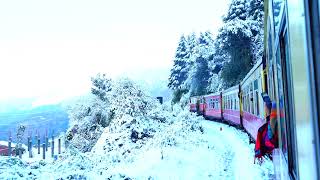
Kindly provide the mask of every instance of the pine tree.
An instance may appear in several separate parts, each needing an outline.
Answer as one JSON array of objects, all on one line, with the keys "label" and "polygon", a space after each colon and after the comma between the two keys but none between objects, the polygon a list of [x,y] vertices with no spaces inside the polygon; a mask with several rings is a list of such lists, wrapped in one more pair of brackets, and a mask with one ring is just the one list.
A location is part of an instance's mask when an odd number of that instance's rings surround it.
[{"label": "pine tree", "polygon": [[212,35],[208,30],[207,32],[203,33],[201,31],[200,36],[198,41],[199,43],[196,49],[197,49],[196,58],[193,68],[192,79],[191,91],[191,95],[202,95],[207,93],[207,89],[209,85],[210,73],[209,63],[212,59],[213,51],[214,53]]},{"label": "pine tree", "polygon": [[184,36],[181,36],[176,52],[175,58],[174,61],[174,65],[172,69],[171,68],[171,73],[169,79],[168,87],[174,90],[180,88],[182,88],[182,86],[187,79],[188,75],[188,71],[187,52],[187,44],[186,40]]},{"label": "pine tree", "polygon": [[263,55],[264,45],[263,43],[264,39],[264,1],[262,0],[251,0],[249,4],[248,15],[249,13],[249,22],[253,36],[253,44],[252,49],[254,61],[254,63],[260,59],[261,59]]},{"label": "pine tree", "polygon": [[249,71],[255,62],[262,57],[263,49],[263,0],[233,0],[231,3],[227,13],[223,19],[224,23],[223,27],[219,31],[215,44],[216,49],[218,50],[214,55],[214,60],[218,62],[224,59],[221,63],[223,67],[221,71],[221,77],[224,82],[226,88],[240,82]]},{"label": "pine tree", "polygon": [[223,18],[223,20],[225,23],[230,21],[238,19],[242,20],[246,20],[246,19],[248,16],[249,15],[247,11],[248,9],[249,4],[248,0],[232,0],[231,4],[230,5],[227,13]]},{"label": "pine tree", "polygon": [[196,60],[196,64],[194,68],[195,68],[194,74],[192,79],[192,81],[193,79],[190,92],[191,90],[191,95],[203,95],[207,93],[207,88],[209,84],[210,72],[208,66],[208,60],[203,57],[204,56],[199,56]]}]

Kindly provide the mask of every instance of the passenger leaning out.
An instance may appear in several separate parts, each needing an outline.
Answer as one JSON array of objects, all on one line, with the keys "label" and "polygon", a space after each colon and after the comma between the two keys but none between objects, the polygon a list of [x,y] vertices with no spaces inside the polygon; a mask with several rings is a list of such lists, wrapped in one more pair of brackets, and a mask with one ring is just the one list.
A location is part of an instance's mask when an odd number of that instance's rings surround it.
[{"label": "passenger leaning out", "polygon": [[261,93],[264,103],[264,107],[266,114],[266,118],[265,116],[266,121],[258,130],[255,147],[255,153],[254,164],[257,158],[259,163],[262,163],[262,159],[267,156],[268,157],[272,159],[272,150],[278,147],[278,142],[277,121],[277,114],[276,103],[272,102],[270,98],[267,93]]}]

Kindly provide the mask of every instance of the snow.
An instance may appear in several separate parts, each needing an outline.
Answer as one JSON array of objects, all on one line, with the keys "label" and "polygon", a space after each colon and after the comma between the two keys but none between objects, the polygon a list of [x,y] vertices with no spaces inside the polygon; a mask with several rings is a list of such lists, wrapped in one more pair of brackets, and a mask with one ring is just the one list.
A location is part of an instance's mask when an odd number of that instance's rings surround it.
[{"label": "snow", "polygon": [[[105,94],[105,101],[90,98],[82,104],[77,104],[71,114],[72,120],[67,135],[69,145],[56,160],[50,157],[50,150],[46,160],[41,160],[41,154],[32,159],[27,158],[28,152],[20,159],[15,157],[11,158],[0,156],[0,179],[12,178],[41,179],[141,179],[267,179],[273,177],[273,163],[267,159],[261,166],[253,163],[254,151],[254,145],[248,143],[249,139],[247,134],[233,127],[216,122],[208,121],[202,117],[188,111],[188,106],[184,102],[171,106],[170,102],[161,105],[158,101],[142,91],[138,86],[128,79],[121,79],[113,82],[111,90]],[[107,126],[102,126],[97,118],[97,112],[105,112],[109,122]],[[68,133],[73,133],[70,138]],[[77,130],[73,131],[76,126]]]},{"label": "snow", "polygon": [[[123,179],[126,177],[137,179],[147,179],[150,177],[153,179],[267,179],[273,176],[273,165],[271,161],[267,160],[261,166],[253,163],[254,152],[253,151],[253,144],[248,144],[248,137],[245,133],[234,128],[226,125],[201,119],[200,124],[204,130],[203,134],[198,132],[190,133],[190,136],[184,137],[181,131],[181,135],[176,137],[176,145],[170,146],[159,143],[159,141],[162,137],[153,138],[157,143],[150,143],[142,148],[136,150],[127,162],[124,157],[119,163],[110,162],[103,156],[104,152],[101,148],[98,152],[98,148],[105,144],[104,140],[108,135],[117,138],[122,133],[117,133],[113,134],[105,130],[94,148],[95,153],[82,153],[75,151],[70,151],[69,154],[50,164],[49,162],[42,162],[43,166],[38,162],[29,164],[15,160],[20,163],[15,163],[14,168],[1,166],[0,178],[9,177],[18,177],[19,174],[33,174],[26,177],[34,176],[40,178],[46,177],[57,178],[61,177],[65,178],[71,175],[76,175],[90,179],[100,179],[106,177],[111,177],[111,179]],[[173,128],[168,126],[162,130],[165,132],[172,131]],[[179,129],[183,125],[179,123],[174,125],[174,129]],[[1,162],[8,161],[8,159],[1,157]],[[135,147],[129,147],[133,152]],[[163,134],[165,140],[165,134]]]},{"label": "snow", "polygon": [[[134,177],[138,179],[147,179],[148,177],[152,177],[156,179],[266,179],[273,174],[273,166],[271,161],[267,161],[261,166],[253,163],[253,146],[248,144],[248,139],[247,135],[231,127],[214,122],[205,121],[201,122],[205,129],[205,142],[195,146],[188,144],[181,144],[176,147],[154,148],[147,151],[137,158],[135,162],[114,168],[111,172],[122,172],[130,177]],[[222,127],[222,131],[220,131],[220,127]],[[161,159],[162,153],[163,155],[163,159]],[[201,140],[203,137],[199,137]]]}]

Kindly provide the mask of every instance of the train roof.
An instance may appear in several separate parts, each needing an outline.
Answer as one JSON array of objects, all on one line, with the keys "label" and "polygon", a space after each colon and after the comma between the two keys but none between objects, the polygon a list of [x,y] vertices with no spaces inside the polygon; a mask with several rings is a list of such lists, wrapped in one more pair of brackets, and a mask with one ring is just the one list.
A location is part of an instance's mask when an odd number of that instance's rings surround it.
[{"label": "train roof", "polygon": [[216,96],[220,95],[220,91],[213,93],[205,95],[204,94],[205,97],[210,96]]},{"label": "train roof", "polygon": [[236,85],[234,86],[233,86],[223,91],[223,94],[227,93],[231,91],[240,90],[238,89],[239,87],[240,86]]}]

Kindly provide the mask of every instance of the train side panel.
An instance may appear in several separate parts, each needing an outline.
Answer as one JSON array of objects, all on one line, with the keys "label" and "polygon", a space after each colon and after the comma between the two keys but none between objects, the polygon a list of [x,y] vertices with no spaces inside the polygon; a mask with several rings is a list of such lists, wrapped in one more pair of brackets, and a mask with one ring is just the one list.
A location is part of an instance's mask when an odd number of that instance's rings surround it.
[{"label": "train side panel", "polygon": [[224,91],[223,91],[222,95],[223,99],[223,116],[224,120],[225,120],[235,125],[241,125],[240,120],[240,115],[239,100],[238,95],[239,89],[238,91],[238,86],[234,86],[230,88]]},{"label": "train side panel", "polygon": [[212,95],[208,95],[204,96],[205,102],[205,107],[206,105],[205,112],[204,116],[210,119],[221,119],[221,101],[220,94],[210,94]]}]

